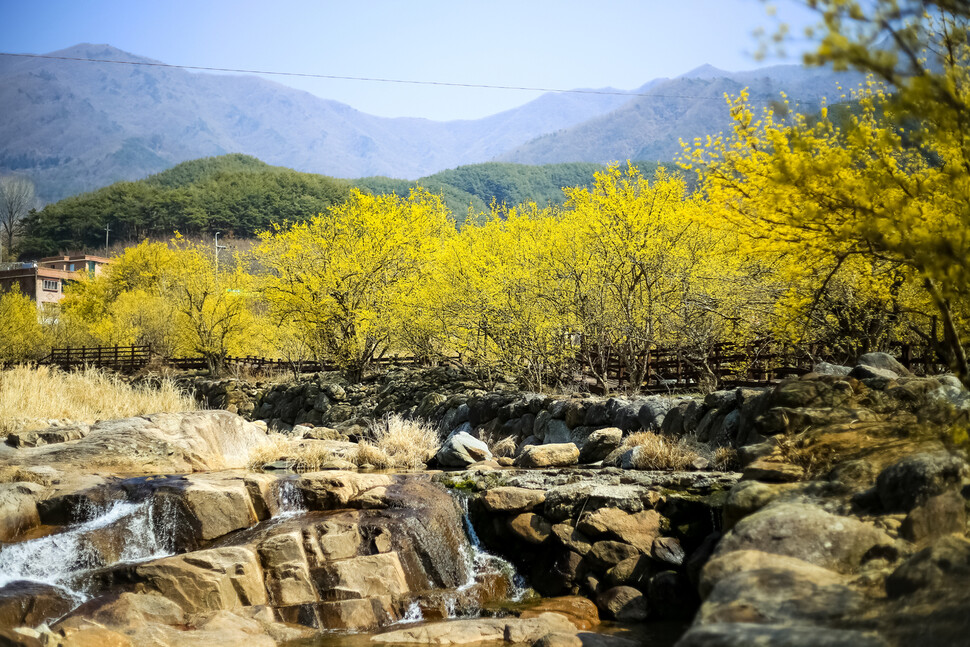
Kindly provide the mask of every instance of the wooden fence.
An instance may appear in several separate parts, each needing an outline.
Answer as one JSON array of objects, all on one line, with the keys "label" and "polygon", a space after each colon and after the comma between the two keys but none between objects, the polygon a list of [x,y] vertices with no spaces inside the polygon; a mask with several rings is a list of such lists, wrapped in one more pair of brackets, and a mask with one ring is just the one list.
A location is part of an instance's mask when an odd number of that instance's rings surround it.
[{"label": "wooden fence", "polygon": [[[841,359],[831,357],[822,349],[813,347],[795,348],[780,347],[765,340],[746,345],[718,344],[702,353],[670,348],[657,348],[635,359],[643,378],[638,390],[652,392],[680,390],[715,384],[721,388],[744,386],[763,386],[791,376],[808,373],[821,358],[840,364]],[[148,345],[138,346],[111,346],[56,348],[40,363],[58,366],[68,370],[81,367],[109,368],[127,373],[139,370],[155,359],[166,365],[183,370],[203,370],[208,367],[204,358],[162,358],[153,353]],[[615,353],[606,355],[581,351],[577,357],[574,380],[594,392],[609,390],[632,390],[631,375],[637,373]],[[227,367],[243,368],[258,372],[269,371],[308,373],[338,370],[335,364],[313,360],[291,360],[230,356],[224,361]],[[918,353],[911,345],[900,344],[891,351],[902,364],[917,374],[936,374],[946,367],[929,352]],[[387,356],[372,361],[377,366],[418,366],[427,364],[412,356]],[[589,369],[590,364],[600,367],[598,376]]]},{"label": "wooden fence", "polygon": [[51,352],[41,363],[60,367],[67,370],[88,366],[92,367],[109,368],[124,372],[133,372],[147,365],[153,356],[149,345],[143,346],[107,346],[64,348],[54,348]]}]

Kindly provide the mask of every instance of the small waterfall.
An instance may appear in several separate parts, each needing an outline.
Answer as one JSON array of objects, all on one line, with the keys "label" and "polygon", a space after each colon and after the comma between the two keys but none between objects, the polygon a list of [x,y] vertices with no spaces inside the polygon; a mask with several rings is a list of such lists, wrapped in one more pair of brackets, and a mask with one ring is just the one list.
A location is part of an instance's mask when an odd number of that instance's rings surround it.
[{"label": "small waterfall", "polygon": [[[469,579],[457,589],[459,593],[470,589],[486,578],[498,576],[506,579],[509,584],[509,592],[508,599],[512,601],[521,601],[527,591],[524,580],[517,572],[514,566],[503,558],[492,554],[485,550],[471,522],[468,507],[469,496],[457,492],[456,497],[459,503],[469,547],[466,557],[469,575]],[[453,610],[449,609],[450,615],[454,615]]]},{"label": "small waterfall", "polygon": [[397,623],[404,624],[419,622],[423,621],[424,619],[420,604],[416,599],[409,606],[405,614]]},{"label": "small waterfall", "polygon": [[171,555],[174,541],[174,528],[168,514],[150,501],[139,503],[120,501],[114,503],[90,520],[70,527],[63,532],[0,547],[0,588],[16,580],[26,580],[55,586],[64,590],[79,603],[87,598],[84,575],[96,569],[116,563],[135,563]]},{"label": "small waterfall", "polygon": [[297,487],[295,478],[278,479],[274,484],[275,493],[278,504],[278,511],[275,517],[290,517],[308,512],[301,493]]}]

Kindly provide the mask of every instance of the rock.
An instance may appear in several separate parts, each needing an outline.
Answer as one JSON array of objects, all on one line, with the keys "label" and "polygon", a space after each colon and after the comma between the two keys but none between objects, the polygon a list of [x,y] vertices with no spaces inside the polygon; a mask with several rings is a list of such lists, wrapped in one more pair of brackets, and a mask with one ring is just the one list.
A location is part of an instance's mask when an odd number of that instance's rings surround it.
[{"label": "rock", "polygon": [[22,449],[13,457],[0,457],[0,464],[11,461],[20,466],[49,466],[59,470],[73,471],[81,464],[88,473],[167,474],[229,469],[246,467],[251,452],[269,442],[265,433],[238,416],[227,412],[206,410],[180,413],[161,413],[131,418],[103,421],[92,426],[84,437],[62,443]]},{"label": "rock", "polygon": [[602,570],[606,570],[628,559],[637,557],[642,553],[637,548],[628,544],[622,542],[607,540],[594,542],[590,552],[587,557],[595,566]]},{"label": "rock", "polygon": [[953,534],[942,537],[932,545],[916,553],[904,561],[886,580],[886,592],[891,597],[899,597],[923,589],[939,590],[948,588],[965,589],[970,585],[970,540],[960,535]]},{"label": "rock", "polygon": [[562,544],[570,550],[582,555],[586,555],[592,548],[592,543],[588,537],[570,525],[560,523],[552,525],[552,532]]},{"label": "rock", "polygon": [[905,512],[929,498],[941,494],[950,489],[958,489],[968,474],[968,464],[962,459],[945,451],[932,453],[922,453],[908,456],[882,470],[876,480],[876,489],[883,507],[890,512]]},{"label": "rock", "polygon": [[410,591],[404,571],[397,553],[391,552],[382,554],[363,556],[329,561],[310,571],[322,598],[326,600],[344,600],[353,599],[403,596]]},{"label": "rock", "polygon": [[318,596],[311,580],[307,564],[307,556],[304,549],[303,534],[297,530],[287,533],[272,536],[259,544],[257,550],[264,573],[265,585],[270,603],[275,606],[289,606],[318,602]]},{"label": "rock", "polygon": [[622,441],[622,430],[615,427],[609,427],[594,431],[589,436],[580,453],[579,460],[580,463],[593,463],[604,459],[614,450],[619,447]]},{"label": "rock", "polygon": [[841,365],[837,365],[826,362],[819,362],[813,366],[812,372],[822,375],[844,376],[848,376],[851,370],[851,367]]},{"label": "rock", "polygon": [[579,482],[550,488],[546,493],[545,516],[551,520],[558,521],[577,517],[581,512],[595,511],[601,508],[611,508],[630,513],[635,513],[653,507],[653,491],[647,488],[631,485],[610,485]]},{"label": "rock", "polygon": [[484,618],[427,623],[420,626],[401,629],[380,634],[371,637],[371,642],[382,644],[396,644],[403,643],[433,645],[445,645],[485,643],[489,641],[531,644],[551,633],[564,633],[576,635],[577,631],[571,622],[564,616],[557,613],[544,613],[535,618]]},{"label": "rock", "polygon": [[916,543],[921,543],[953,533],[962,533],[966,531],[967,523],[966,501],[957,491],[951,491],[937,496],[931,497],[911,510],[901,524],[900,533],[903,538]]},{"label": "rock", "polygon": [[560,444],[572,442],[573,434],[572,430],[565,421],[557,419],[550,419],[546,425],[545,432],[542,440],[543,444]]},{"label": "rock", "polygon": [[798,558],[819,566],[842,573],[850,572],[857,568],[870,550],[877,546],[887,546],[892,544],[891,538],[873,526],[849,517],[834,515],[814,504],[796,503],[781,503],[768,506],[738,522],[723,538],[715,551],[715,557],[736,550],[755,550]]},{"label": "rock", "polygon": [[653,541],[651,553],[656,560],[674,566],[679,566],[683,563],[685,556],[685,552],[680,543],[675,537],[659,537]]},{"label": "rock", "polygon": [[755,645],[783,645],[787,647],[890,647],[888,643],[875,633],[850,630],[833,629],[819,626],[796,626],[737,622],[739,623],[716,623],[705,625],[695,625],[676,642],[676,647],[751,647]]},{"label": "rock", "polygon": [[639,409],[637,413],[637,419],[641,429],[649,431],[659,431],[662,427],[665,421],[666,416],[670,410],[670,402],[665,400],[657,399],[651,399],[644,403]]},{"label": "rock", "polygon": [[597,537],[602,536],[611,537],[637,548],[640,552],[649,553],[653,546],[654,541],[660,534],[661,515],[653,509],[630,514],[617,509],[604,507],[582,517],[576,527],[582,532],[591,537]]},{"label": "rock", "polygon": [[481,460],[491,459],[492,455],[486,443],[463,431],[452,435],[443,443],[436,456],[438,464],[444,467],[465,467]]},{"label": "rock", "polygon": [[858,357],[857,366],[866,366],[890,371],[894,373],[898,376],[907,376],[912,374],[908,369],[889,354],[881,352],[871,352]]},{"label": "rock", "polygon": [[140,565],[134,570],[147,588],[177,603],[187,614],[263,604],[267,603],[261,568],[254,552],[246,547],[227,547],[199,551],[162,559]]},{"label": "rock", "polygon": [[236,530],[254,525],[258,520],[245,482],[240,479],[214,480],[204,477],[190,477],[175,485],[162,487],[157,490],[158,496],[171,496],[179,503],[184,518],[191,527],[194,537],[203,540],[210,540],[224,535]]},{"label": "rock", "polygon": [[564,616],[579,630],[588,630],[592,629],[600,624],[597,607],[593,602],[586,598],[578,596],[562,596],[542,599],[519,614],[519,618],[528,618],[537,617],[546,612],[557,613]]},{"label": "rock", "polygon": [[382,474],[371,474],[337,470],[306,473],[299,478],[297,485],[308,508],[312,510],[332,510],[350,507],[362,507],[362,500],[369,495],[379,496],[385,493],[392,480],[390,476]]},{"label": "rock", "polygon": [[876,367],[863,365],[856,365],[850,372],[848,376],[860,380],[867,380],[875,378],[890,381],[897,379],[901,376],[893,371]]},{"label": "rock", "polygon": [[547,520],[540,516],[532,513],[522,513],[511,518],[508,522],[508,527],[511,532],[520,539],[529,543],[537,545],[545,542],[552,535],[552,526]]},{"label": "rock", "polygon": [[497,487],[488,490],[483,497],[485,508],[492,512],[529,512],[545,501],[545,491],[514,487]]},{"label": "rock", "polygon": [[533,643],[532,647],[583,647],[583,640],[578,636],[574,634],[560,633],[549,633],[539,639]]},{"label": "rock", "polygon": [[9,542],[15,540],[18,536],[40,524],[40,518],[35,500],[28,490],[15,483],[9,484],[0,484],[0,542]]},{"label": "rock", "polygon": [[619,562],[606,572],[606,579],[610,586],[631,586],[643,590],[657,570],[653,561],[647,555],[636,554]]},{"label": "rock", "polygon": [[[800,569],[763,567],[740,571],[719,580],[706,599],[694,621],[699,625],[723,622],[757,622],[766,624],[792,622],[832,623],[859,614],[863,607],[863,596],[841,583],[833,582],[828,572],[815,568]],[[821,570],[822,576],[815,577]]]},{"label": "rock", "polygon": [[610,617],[619,621],[632,622],[640,622],[646,619],[648,612],[647,598],[637,589],[627,586],[618,586],[607,590],[597,597],[597,606]]},{"label": "rock", "polygon": [[801,480],[804,476],[804,468],[788,463],[761,459],[753,462],[746,466],[742,476],[742,480],[754,480],[768,482],[786,483]]},{"label": "rock", "polygon": [[372,630],[391,623],[395,618],[390,597],[371,597],[363,599],[346,599],[320,603],[316,607],[321,627],[340,630],[362,631]]},{"label": "rock", "polygon": [[77,604],[64,590],[56,586],[30,581],[12,581],[0,588],[0,627],[12,628],[25,625],[34,626],[57,619],[73,609]]},{"label": "rock", "polygon": [[527,447],[516,460],[516,465],[521,467],[532,468],[565,467],[576,464],[579,460],[580,452],[577,446],[571,442]]},{"label": "rock", "polygon": [[758,481],[749,480],[740,482],[731,489],[724,504],[722,513],[724,530],[729,530],[739,521],[745,517],[757,511],[795,487],[793,484],[769,484]]},{"label": "rock", "polygon": [[803,579],[812,581],[818,586],[833,586],[845,584],[844,577],[828,569],[807,562],[798,558],[752,550],[738,550],[718,555],[709,560],[702,570],[698,586],[698,591],[702,599],[706,599],[714,588],[720,581],[736,574],[763,569],[768,569],[774,572],[786,571],[797,574]]},{"label": "rock", "polygon": [[[808,407],[833,408],[845,404],[854,394],[852,385],[843,378],[827,378],[823,376],[817,376],[821,379],[794,379],[782,381],[769,395],[767,404],[771,407],[798,408]],[[766,435],[771,435],[784,431],[784,429],[775,429],[760,432]]]}]

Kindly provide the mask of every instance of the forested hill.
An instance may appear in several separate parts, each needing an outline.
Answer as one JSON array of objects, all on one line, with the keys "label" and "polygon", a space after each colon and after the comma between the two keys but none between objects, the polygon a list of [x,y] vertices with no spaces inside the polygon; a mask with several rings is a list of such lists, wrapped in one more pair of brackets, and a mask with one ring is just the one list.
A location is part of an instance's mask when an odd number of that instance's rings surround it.
[{"label": "forested hill", "polygon": [[[147,237],[168,237],[176,230],[189,236],[216,232],[247,238],[275,223],[301,221],[345,200],[353,186],[374,194],[392,193],[404,196],[417,185],[441,195],[459,222],[469,213],[483,212],[492,201],[512,205],[533,200],[541,205],[563,203],[563,187],[590,185],[595,172],[606,167],[592,163],[574,163],[534,166],[506,163],[489,163],[460,167],[413,181],[379,177],[345,180],[269,165],[251,156],[232,154],[189,161],[138,181],[120,183],[53,203],[28,216],[18,250],[20,258],[33,258],[65,251],[94,250],[104,246],[105,227],[109,225],[111,242],[135,242]],[[646,176],[652,175],[659,164],[653,162],[637,163]]]}]

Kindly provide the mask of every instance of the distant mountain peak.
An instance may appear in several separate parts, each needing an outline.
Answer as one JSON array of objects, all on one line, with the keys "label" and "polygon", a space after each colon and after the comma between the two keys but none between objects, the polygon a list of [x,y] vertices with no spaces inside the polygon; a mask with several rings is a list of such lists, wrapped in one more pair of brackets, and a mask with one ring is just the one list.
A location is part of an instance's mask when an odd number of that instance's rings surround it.
[{"label": "distant mountain peak", "polygon": [[729,77],[732,73],[715,67],[709,64],[704,64],[676,78],[689,79],[695,78],[698,79],[709,79]]},{"label": "distant mountain peak", "polygon": [[160,63],[160,61],[136,55],[107,44],[80,43],[73,46],[60,50],[48,53],[47,56],[61,56],[66,57],[144,63]]}]

